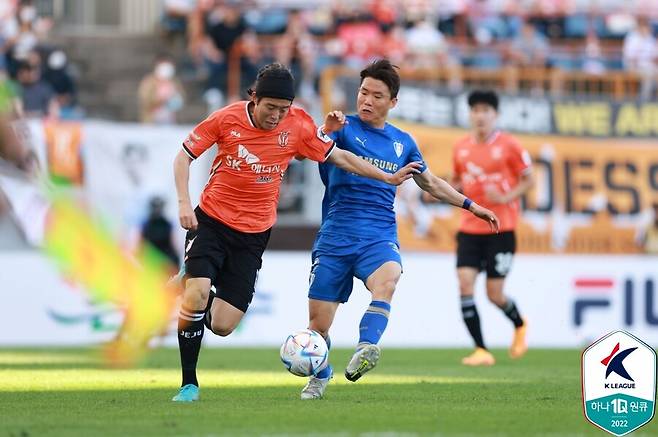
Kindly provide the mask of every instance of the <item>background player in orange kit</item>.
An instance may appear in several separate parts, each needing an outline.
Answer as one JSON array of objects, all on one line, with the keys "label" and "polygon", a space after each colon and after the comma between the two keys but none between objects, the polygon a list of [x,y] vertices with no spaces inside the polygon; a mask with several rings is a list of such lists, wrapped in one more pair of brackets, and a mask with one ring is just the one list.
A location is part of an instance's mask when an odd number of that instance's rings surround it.
[{"label": "background player in orange kit", "polygon": [[[174,172],[179,204],[179,217],[182,227],[189,230],[185,252],[185,288],[179,318],[178,336],[182,371],[182,386],[174,401],[189,402],[199,400],[196,366],[205,324],[217,335],[226,336],[232,332],[245,314],[254,294],[254,287],[262,256],[268,242],[271,228],[275,222],[280,185],[290,161],[294,156],[302,156],[320,162],[330,162],[347,171],[396,185],[413,176],[421,164],[411,163],[395,173],[383,171],[350,152],[339,149],[327,135],[341,128],[345,122],[345,116],[339,111],[328,113],[323,127],[317,127],[306,111],[291,105],[294,98],[294,80],[287,67],[274,62],[259,70],[250,101],[239,101],[213,113],[190,133],[174,161]],[[199,206],[193,210],[188,190],[189,168],[192,161],[216,143],[218,149],[209,180],[202,193]],[[216,298],[209,299],[211,284],[216,287]]]},{"label": "background player in orange kit", "polygon": [[529,155],[511,135],[497,130],[495,126],[498,114],[498,96],[492,91],[473,91],[468,98],[472,133],[458,142],[454,147],[453,160],[453,185],[462,190],[464,195],[495,213],[500,221],[500,233],[493,233],[488,225],[467,212],[462,213],[457,240],[457,271],[460,290],[462,314],[466,325],[476,345],[475,352],[461,360],[463,364],[474,366],[495,364],[495,358],[485,347],[479,317],[474,299],[474,284],[479,271],[486,270],[486,287],[488,299],[501,309],[515,326],[514,338],[509,353],[512,358],[519,358],[527,352],[526,336],[527,322],[522,318],[514,301],[505,295],[503,291],[505,278],[511,267],[516,245],[515,232],[520,208],[519,198],[533,186],[531,161]]}]

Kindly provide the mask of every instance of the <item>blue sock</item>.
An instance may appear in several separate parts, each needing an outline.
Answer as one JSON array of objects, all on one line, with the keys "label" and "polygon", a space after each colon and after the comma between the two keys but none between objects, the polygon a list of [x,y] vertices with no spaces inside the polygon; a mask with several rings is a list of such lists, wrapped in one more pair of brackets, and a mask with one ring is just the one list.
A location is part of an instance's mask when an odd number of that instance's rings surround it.
[{"label": "blue sock", "polygon": [[[332,367],[329,363],[326,368],[319,372],[316,376],[318,378],[324,379],[329,377],[332,373]],[[331,340],[329,336],[328,335],[325,339],[328,349],[329,351],[331,347]]]},{"label": "blue sock", "polygon": [[375,301],[373,300],[360,321],[359,329],[360,335],[357,350],[361,349],[368,344],[377,344],[379,341],[387,325],[391,307],[389,303],[382,301]]}]

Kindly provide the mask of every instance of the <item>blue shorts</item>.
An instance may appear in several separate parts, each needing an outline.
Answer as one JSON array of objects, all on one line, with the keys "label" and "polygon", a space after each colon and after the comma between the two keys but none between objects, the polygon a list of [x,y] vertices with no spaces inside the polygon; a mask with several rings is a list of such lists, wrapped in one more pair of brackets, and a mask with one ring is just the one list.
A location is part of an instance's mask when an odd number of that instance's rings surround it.
[{"label": "blue shorts", "polygon": [[312,265],[309,280],[309,290],[308,297],[312,299],[342,303],[347,302],[352,291],[353,277],[357,277],[365,284],[370,275],[386,262],[393,261],[402,264],[397,241],[393,240],[383,240],[361,239],[339,235],[319,234],[315,241],[312,253]]}]

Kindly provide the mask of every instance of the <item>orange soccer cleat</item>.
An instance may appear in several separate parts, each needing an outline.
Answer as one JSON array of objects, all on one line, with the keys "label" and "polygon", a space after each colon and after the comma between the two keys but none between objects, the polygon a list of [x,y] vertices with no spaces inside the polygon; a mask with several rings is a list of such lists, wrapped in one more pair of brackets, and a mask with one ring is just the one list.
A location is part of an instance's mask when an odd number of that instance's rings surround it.
[{"label": "orange soccer cleat", "polygon": [[462,364],[469,366],[491,366],[495,364],[495,359],[493,355],[487,350],[483,348],[477,347],[473,353],[466,357],[462,358]]},{"label": "orange soccer cleat", "polygon": [[512,344],[509,351],[509,356],[514,359],[518,359],[525,355],[528,349],[526,340],[528,321],[523,317],[523,325],[515,329]]}]

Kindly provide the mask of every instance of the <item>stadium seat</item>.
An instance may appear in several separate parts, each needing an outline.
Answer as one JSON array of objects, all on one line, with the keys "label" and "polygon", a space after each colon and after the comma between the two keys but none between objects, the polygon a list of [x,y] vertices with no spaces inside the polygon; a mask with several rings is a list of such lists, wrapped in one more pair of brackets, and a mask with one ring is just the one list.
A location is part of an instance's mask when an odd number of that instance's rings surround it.
[{"label": "stadium seat", "polygon": [[576,14],[565,17],[565,37],[570,38],[582,38],[586,36],[589,24],[589,20],[585,14]]}]

